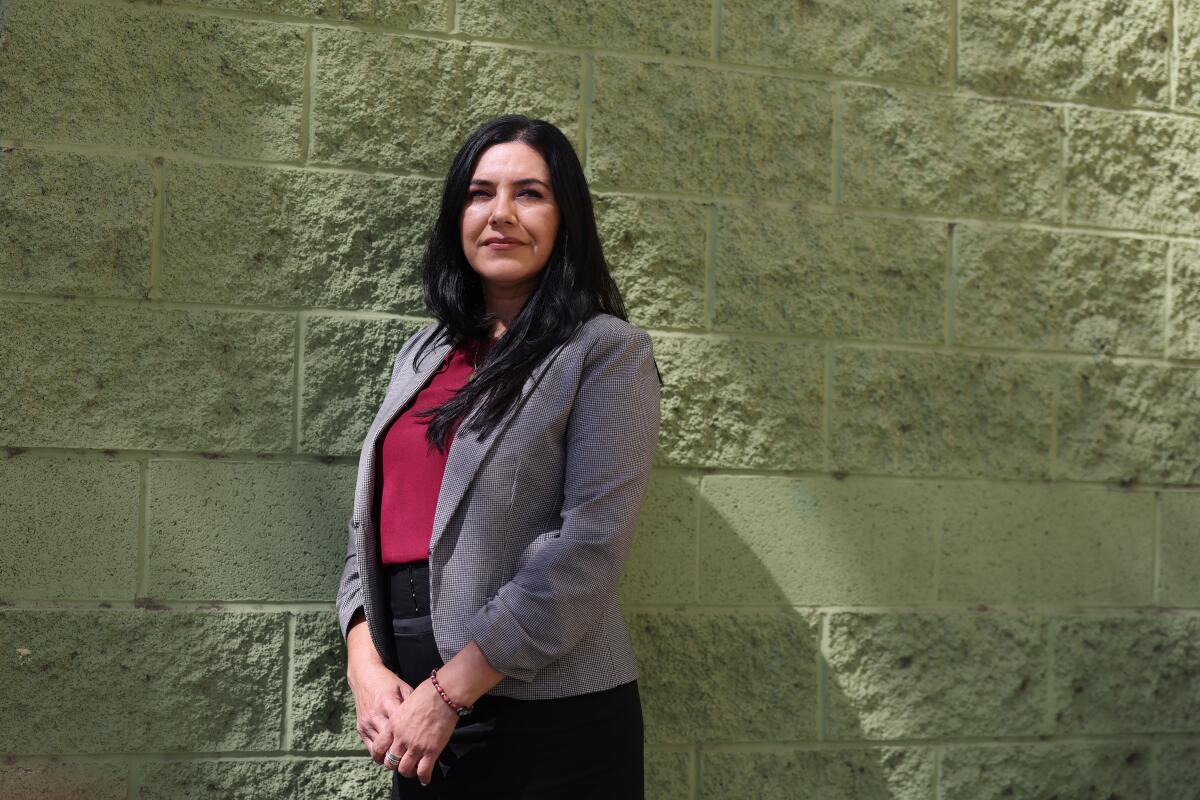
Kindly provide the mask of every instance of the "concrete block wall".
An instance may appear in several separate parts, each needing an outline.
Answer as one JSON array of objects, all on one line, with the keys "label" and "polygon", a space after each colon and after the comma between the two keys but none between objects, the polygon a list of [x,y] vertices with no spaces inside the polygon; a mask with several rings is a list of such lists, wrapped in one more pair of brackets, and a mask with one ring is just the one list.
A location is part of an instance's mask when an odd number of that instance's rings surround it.
[{"label": "concrete block wall", "polygon": [[885,798],[1194,798],[1200,775],[1200,304],[1200,6],[1191,0],[878,0],[481,3],[475,0],[9,0],[0,3],[0,629],[0,797],[383,798],[389,775],[361,754],[332,606],[358,447],[401,341],[425,322],[415,267],[448,159],[466,131],[492,115],[518,110],[560,124],[585,162],[607,251],[636,323],[651,331],[666,385],[661,445],[637,544],[621,587],[642,670],[649,798]]}]

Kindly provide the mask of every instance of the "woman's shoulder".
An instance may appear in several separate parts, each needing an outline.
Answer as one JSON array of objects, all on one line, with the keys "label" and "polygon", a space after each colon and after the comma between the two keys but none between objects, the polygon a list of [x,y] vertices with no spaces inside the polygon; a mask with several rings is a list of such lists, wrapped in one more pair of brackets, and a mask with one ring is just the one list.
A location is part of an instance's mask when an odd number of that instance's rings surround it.
[{"label": "woman's shoulder", "polygon": [[599,312],[585,322],[582,331],[583,338],[592,345],[602,340],[615,344],[632,340],[637,341],[649,339],[649,334],[635,324],[607,312]]}]

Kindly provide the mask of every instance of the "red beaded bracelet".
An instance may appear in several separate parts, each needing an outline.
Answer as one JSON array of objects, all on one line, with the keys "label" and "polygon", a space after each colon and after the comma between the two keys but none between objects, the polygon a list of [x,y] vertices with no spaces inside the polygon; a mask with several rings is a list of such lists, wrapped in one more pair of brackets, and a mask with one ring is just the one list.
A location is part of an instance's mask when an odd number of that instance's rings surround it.
[{"label": "red beaded bracelet", "polygon": [[461,704],[452,700],[441,687],[437,680],[437,670],[435,667],[431,672],[430,678],[433,686],[442,698],[460,718],[474,711],[473,706],[469,706]]}]

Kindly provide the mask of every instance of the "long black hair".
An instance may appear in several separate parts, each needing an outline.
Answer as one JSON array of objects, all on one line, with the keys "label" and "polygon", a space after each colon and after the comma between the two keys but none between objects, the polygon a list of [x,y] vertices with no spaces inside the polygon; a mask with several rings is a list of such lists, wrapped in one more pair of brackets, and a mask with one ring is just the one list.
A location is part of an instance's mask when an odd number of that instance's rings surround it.
[{"label": "long black hair", "polygon": [[483,403],[470,428],[476,432],[491,431],[516,399],[529,375],[542,358],[595,314],[604,312],[628,321],[623,300],[602,252],[590,192],[580,162],[569,140],[557,127],[546,121],[515,114],[490,119],[471,132],[455,155],[443,186],[441,205],[424,252],[422,270],[424,304],[439,325],[414,355],[415,366],[428,346],[440,340],[457,345],[467,338],[486,339],[497,317],[486,309],[482,281],[466,258],[461,242],[460,220],[478,160],[488,148],[498,143],[523,142],[538,151],[549,168],[551,188],[560,210],[560,220],[555,243],[534,289],[504,333],[487,351],[474,375],[450,400],[416,415],[430,419],[426,433],[427,442],[445,453],[451,428],[457,418]]}]

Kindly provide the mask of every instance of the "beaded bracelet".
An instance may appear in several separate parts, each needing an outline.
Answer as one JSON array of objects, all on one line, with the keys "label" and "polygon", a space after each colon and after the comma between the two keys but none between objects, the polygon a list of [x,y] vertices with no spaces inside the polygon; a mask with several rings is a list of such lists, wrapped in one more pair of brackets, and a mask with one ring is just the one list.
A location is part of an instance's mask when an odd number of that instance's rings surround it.
[{"label": "beaded bracelet", "polygon": [[469,706],[453,701],[442,688],[437,680],[437,669],[435,668],[431,671],[430,678],[433,686],[442,698],[459,717],[463,717],[470,713],[474,710],[473,706]]}]

